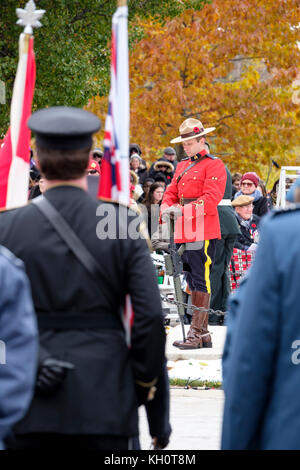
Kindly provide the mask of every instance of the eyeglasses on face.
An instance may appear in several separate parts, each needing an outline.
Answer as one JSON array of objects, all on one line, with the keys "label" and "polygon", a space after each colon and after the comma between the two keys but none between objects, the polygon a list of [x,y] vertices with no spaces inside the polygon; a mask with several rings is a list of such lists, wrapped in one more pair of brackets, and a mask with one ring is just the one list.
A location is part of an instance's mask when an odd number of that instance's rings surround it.
[{"label": "eyeglasses on face", "polygon": [[241,184],[242,186],[246,186],[250,187],[254,185],[254,183],[242,182]]}]

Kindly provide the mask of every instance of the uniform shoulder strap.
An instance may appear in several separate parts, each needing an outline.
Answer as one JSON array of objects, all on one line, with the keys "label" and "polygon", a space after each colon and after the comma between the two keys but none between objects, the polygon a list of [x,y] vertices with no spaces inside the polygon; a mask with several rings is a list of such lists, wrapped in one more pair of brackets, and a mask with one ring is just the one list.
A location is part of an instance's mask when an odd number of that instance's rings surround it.
[{"label": "uniform shoulder strap", "polygon": [[49,202],[45,196],[40,196],[32,200],[32,202],[38,209],[45,216],[56,231],[64,241],[76,257],[86,269],[93,277],[97,277],[98,274],[105,275],[101,270],[94,258],[69,225],[64,219],[54,206]]},{"label": "uniform shoulder strap", "polygon": [[187,167],[185,169],[177,178],[176,180],[177,184],[178,184],[178,183],[185,173],[188,171],[197,164],[204,159],[205,159],[206,155],[205,156],[200,158],[196,160]]}]

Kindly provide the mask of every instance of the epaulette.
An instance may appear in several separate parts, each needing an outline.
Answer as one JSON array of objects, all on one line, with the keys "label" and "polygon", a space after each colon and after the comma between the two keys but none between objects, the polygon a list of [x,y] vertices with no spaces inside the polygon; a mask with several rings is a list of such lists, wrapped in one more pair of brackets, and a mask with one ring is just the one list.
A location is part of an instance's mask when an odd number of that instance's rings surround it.
[{"label": "epaulette", "polygon": [[137,205],[138,204],[128,204],[121,202],[117,200],[109,199],[111,198],[98,197],[97,200],[101,202],[114,204],[118,206],[124,207],[130,210],[138,215],[140,215],[140,211]]},{"label": "epaulette", "polygon": [[22,261],[18,258],[9,250],[5,247],[1,245],[0,248],[0,255],[4,256],[5,258],[17,267],[23,269],[24,267],[24,265]]},{"label": "epaulette", "polygon": [[[218,159],[218,157],[213,156],[215,155],[210,154],[206,154],[202,156],[201,155],[201,154],[197,154],[198,158],[195,158],[195,156],[191,157],[191,159],[192,161],[201,160],[207,157],[211,159]],[[187,159],[184,159],[180,161],[186,160]],[[198,156],[200,155],[200,157]]]},{"label": "epaulette", "polygon": [[30,204],[31,202],[32,201],[28,201],[25,205],[17,207],[7,208],[0,208],[0,214],[3,213],[13,211],[22,207],[24,207]]},{"label": "epaulette", "polygon": [[117,200],[112,199],[103,197],[98,197],[97,200],[98,200],[105,203],[110,203],[125,207],[127,207],[129,210],[130,206],[128,204],[121,202]]},{"label": "epaulette", "polygon": [[273,209],[270,213],[270,217],[274,217],[279,215],[280,214],[284,214],[296,211],[296,210],[300,210],[300,203],[290,203],[288,206],[284,207],[277,208]]},{"label": "epaulette", "polygon": [[182,159],[179,161],[184,161],[189,160],[190,157],[187,157]]},{"label": "epaulette", "polygon": [[206,154],[205,156],[210,158],[213,159],[217,159],[219,158],[211,154]]}]

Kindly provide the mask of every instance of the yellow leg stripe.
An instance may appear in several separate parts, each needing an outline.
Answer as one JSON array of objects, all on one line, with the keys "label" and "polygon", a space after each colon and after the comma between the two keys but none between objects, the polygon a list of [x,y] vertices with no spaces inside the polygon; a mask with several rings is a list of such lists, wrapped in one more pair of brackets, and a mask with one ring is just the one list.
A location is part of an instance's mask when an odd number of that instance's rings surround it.
[{"label": "yellow leg stripe", "polygon": [[207,288],[207,290],[209,294],[211,293],[210,274],[210,266],[212,263],[212,261],[207,252],[209,244],[209,240],[205,240],[205,245],[204,252],[205,254],[207,259],[205,263],[205,280]]}]

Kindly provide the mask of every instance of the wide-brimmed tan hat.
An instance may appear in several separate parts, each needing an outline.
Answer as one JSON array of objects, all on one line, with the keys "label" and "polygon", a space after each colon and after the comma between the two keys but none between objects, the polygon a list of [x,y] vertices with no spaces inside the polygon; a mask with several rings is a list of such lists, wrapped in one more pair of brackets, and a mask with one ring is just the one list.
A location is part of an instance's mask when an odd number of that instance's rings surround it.
[{"label": "wide-brimmed tan hat", "polygon": [[232,206],[235,207],[241,207],[246,206],[252,203],[254,199],[254,197],[249,196],[245,195],[241,195],[232,201]]},{"label": "wide-brimmed tan hat", "polygon": [[179,128],[180,136],[170,141],[172,143],[177,143],[189,140],[194,138],[203,136],[215,130],[217,128],[213,127],[205,129],[200,121],[196,119],[192,118],[188,118],[183,122]]}]

